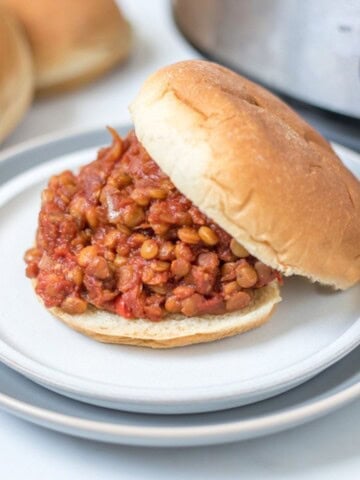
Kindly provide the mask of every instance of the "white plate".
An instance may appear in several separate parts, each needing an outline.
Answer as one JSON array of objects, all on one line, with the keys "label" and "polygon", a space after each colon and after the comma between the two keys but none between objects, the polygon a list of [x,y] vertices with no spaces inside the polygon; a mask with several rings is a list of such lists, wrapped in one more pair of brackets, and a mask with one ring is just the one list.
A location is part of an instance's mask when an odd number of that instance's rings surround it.
[{"label": "white plate", "polygon": [[230,410],[192,415],[149,415],[121,412],[88,405],[60,396],[39,386],[4,366],[0,366],[0,407],[17,416],[50,429],[81,437],[108,442],[131,445],[173,447],[218,444],[254,438],[288,429],[322,416],[360,397],[360,375],[358,367],[360,363],[360,347],[344,359],[315,378],[288,392],[269,400]]},{"label": "white plate", "polygon": [[[39,383],[66,395],[99,405],[131,411],[158,413],[189,413],[222,409],[238,406],[268,398],[304,382],[344,356],[360,343],[360,303],[359,286],[342,293],[335,293],[298,278],[286,279],[282,291],[283,301],[269,323],[261,328],[243,335],[213,343],[166,351],[154,351],[140,348],[100,344],[71,330],[52,317],[37,301],[29,281],[24,275],[23,252],[33,241],[41,190],[50,174],[90,161],[95,156],[95,150],[85,148],[94,144],[93,137],[99,138],[99,132],[95,132],[37,145],[5,154],[0,162],[0,178],[11,177],[8,165],[39,161],[39,151],[42,155],[42,161],[53,160],[12,179],[0,189],[0,252],[0,286],[2,305],[0,324],[0,360]],[[338,151],[346,162],[360,174],[357,156],[339,147]],[[63,156],[62,152],[71,150],[72,143],[76,152]]]}]

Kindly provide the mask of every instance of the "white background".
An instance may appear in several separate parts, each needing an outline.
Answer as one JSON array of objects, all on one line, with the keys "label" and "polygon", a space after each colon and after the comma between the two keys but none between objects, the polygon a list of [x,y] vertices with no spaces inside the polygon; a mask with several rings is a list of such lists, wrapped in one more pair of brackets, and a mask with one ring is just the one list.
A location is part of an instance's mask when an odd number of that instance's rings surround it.
[{"label": "white background", "polygon": [[[5,480],[72,479],[183,479],[191,480],[228,479],[356,479],[360,478],[360,400],[329,416],[299,428],[261,439],[225,446],[169,450],[114,446],[77,439],[45,430],[0,412],[0,477]],[[159,0],[123,0],[122,4],[136,31],[136,38],[133,55],[128,63],[106,77],[79,91],[54,98],[37,101],[16,131],[5,143],[4,147],[15,145],[25,140],[61,129],[78,128],[119,124],[130,121],[126,106],[137,91],[141,83],[150,72],[163,65],[178,60],[198,56],[181,38],[171,20],[168,2]]]}]

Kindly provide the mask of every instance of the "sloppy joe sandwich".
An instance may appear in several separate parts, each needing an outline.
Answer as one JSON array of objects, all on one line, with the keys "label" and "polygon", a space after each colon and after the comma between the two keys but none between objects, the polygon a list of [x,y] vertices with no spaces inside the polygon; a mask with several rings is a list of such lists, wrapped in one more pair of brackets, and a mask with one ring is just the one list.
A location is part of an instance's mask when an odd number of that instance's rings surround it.
[{"label": "sloppy joe sandwich", "polygon": [[123,139],[112,128],[113,145],[100,150],[96,159],[76,173],[66,171],[51,178],[43,194],[35,246],[26,252],[27,276],[34,279],[35,291],[46,307],[71,327],[100,341],[165,348],[209,341],[240,333],[261,325],[267,320],[280,300],[279,289],[283,276],[298,274],[339,289],[350,287],[360,280],[360,184],[343,165],[326,141],[278,98],[259,86],[223,67],[204,61],[185,61],[161,69],[147,80],[130,108],[135,128]]}]

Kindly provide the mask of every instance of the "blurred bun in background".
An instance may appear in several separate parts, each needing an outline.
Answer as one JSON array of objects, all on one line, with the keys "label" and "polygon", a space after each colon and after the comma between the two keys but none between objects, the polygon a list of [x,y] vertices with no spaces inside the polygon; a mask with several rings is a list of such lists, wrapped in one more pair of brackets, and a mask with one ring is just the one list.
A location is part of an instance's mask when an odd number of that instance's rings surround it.
[{"label": "blurred bun in background", "polygon": [[113,0],[0,0],[0,5],[3,4],[13,11],[24,25],[33,52],[35,75],[35,85],[37,93],[42,94],[54,93],[75,88],[96,78],[127,58],[131,45],[131,27]]},{"label": "blurred bun in background", "polygon": [[29,106],[32,100],[34,84],[32,58],[29,44],[21,26],[15,18],[3,8],[0,8],[0,142],[12,131],[22,118]]}]

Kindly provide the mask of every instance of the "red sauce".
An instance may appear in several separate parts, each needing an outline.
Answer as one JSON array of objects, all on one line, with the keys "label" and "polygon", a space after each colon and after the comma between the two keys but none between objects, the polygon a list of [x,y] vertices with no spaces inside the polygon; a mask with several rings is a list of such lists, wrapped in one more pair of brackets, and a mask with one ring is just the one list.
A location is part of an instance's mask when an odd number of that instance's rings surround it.
[{"label": "red sauce", "polygon": [[123,141],[112,128],[113,142],[110,147],[101,149],[96,160],[82,168],[77,176],[68,171],[52,177],[43,193],[35,246],[25,253],[27,277],[36,278],[36,290],[48,308],[57,306],[69,313],[83,313],[89,305],[116,313],[127,318],[147,318],[154,321],[160,320],[170,313],[180,313],[187,316],[219,314],[244,308],[250,303],[255,289],[262,287],[276,278],[281,280],[280,274],[251,256],[224,231],[182,195],[146,152],[132,131]]}]

